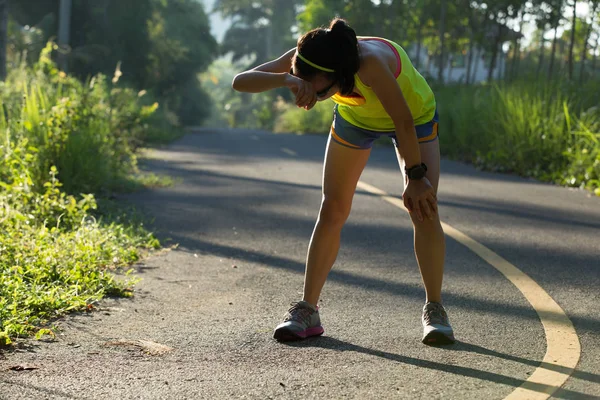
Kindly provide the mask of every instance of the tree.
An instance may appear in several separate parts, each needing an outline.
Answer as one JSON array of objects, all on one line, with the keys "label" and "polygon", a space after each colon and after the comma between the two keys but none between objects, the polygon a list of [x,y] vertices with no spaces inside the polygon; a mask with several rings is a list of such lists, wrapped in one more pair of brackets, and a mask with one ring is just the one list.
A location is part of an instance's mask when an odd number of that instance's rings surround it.
[{"label": "tree", "polygon": [[465,84],[469,84],[471,80],[471,76],[473,60],[475,40],[475,37],[477,29],[477,20],[476,9],[473,7],[469,7],[468,28],[469,26],[469,43],[467,53],[468,53],[467,68],[466,75]]},{"label": "tree", "polygon": [[225,34],[221,48],[223,54],[232,52],[234,62],[248,56],[254,56],[254,64],[257,65],[277,56],[295,45],[293,29],[296,25],[297,6],[303,3],[299,0],[265,0],[261,2],[250,0],[216,0],[213,11],[220,13],[223,17],[232,19],[232,25]]},{"label": "tree", "polygon": [[147,21],[149,44],[147,62],[145,66],[146,78],[145,86],[155,86],[164,94],[186,87],[191,79],[195,78],[196,74],[207,69],[217,52],[218,48],[216,41],[210,34],[210,27],[208,19],[201,4],[193,0],[171,0],[167,2],[155,1],[151,18]]},{"label": "tree", "polygon": [[209,96],[201,87],[197,75],[206,70],[217,54],[218,48],[216,41],[210,34],[210,23],[202,5],[194,0],[152,0],[152,11],[150,19],[146,20],[148,43],[146,61],[142,74],[145,79],[144,86],[153,88],[163,98],[168,99],[168,104],[176,113],[184,125],[198,124],[207,116],[210,102]]},{"label": "tree", "polygon": [[58,37],[58,44],[61,48],[62,51],[58,54],[58,63],[60,68],[64,71],[68,71],[68,66],[66,54],[69,48],[70,40],[70,32],[71,14],[72,4],[71,0],[60,0],[59,22]]},{"label": "tree", "polygon": [[586,30],[585,39],[584,37],[581,55],[581,59],[580,72],[579,76],[580,82],[583,82],[586,61],[587,57],[588,49],[588,45],[598,11],[600,4],[600,0],[597,0],[592,3],[591,1],[589,2],[590,6],[590,16],[591,20]]},{"label": "tree", "polygon": [[518,12],[519,30],[518,29],[519,35],[515,35],[513,42],[513,57],[511,67],[510,75],[510,79],[514,79],[518,73],[518,61],[520,57],[521,36],[525,19],[525,15],[528,13],[527,7],[527,3],[521,4]]},{"label": "tree", "polygon": [[298,16],[299,27],[301,32],[305,32],[316,27],[328,25],[331,19],[335,16],[343,17],[359,35],[369,36],[386,35],[399,41],[405,37],[404,22],[396,15],[402,15],[402,11],[406,9],[404,4],[399,1],[379,1],[377,5],[371,0],[307,0],[304,9]]},{"label": "tree", "polygon": [[439,66],[438,73],[438,81],[443,82],[443,74],[445,63],[445,30],[447,11],[447,0],[441,0],[440,28],[439,32],[440,44]]},{"label": "tree", "polygon": [[15,1],[5,0],[10,3],[7,40],[8,60],[15,56],[23,57],[22,60],[33,62],[37,60],[41,51],[52,36],[56,36],[57,30],[57,25],[56,20],[57,16],[58,2],[53,0],[23,0]]},{"label": "tree", "polygon": [[7,51],[7,41],[8,19],[8,0],[0,0],[0,81],[5,81],[7,71],[6,67],[7,61],[6,57]]},{"label": "tree", "polygon": [[[415,34],[416,45],[415,64],[416,68],[420,68],[420,62],[424,36],[426,35],[425,29],[432,28],[434,24],[431,17],[431,13],[428,12],[431,7],[431,0],[410,0],[405,10]],[[397,0],[392,3],[398,11],[392,9],[393,14],[387,14],[390,15],[401,15],[403,2]],[[391,25],[396,26],[392,21]]]},{"label": "tree", "polygon": [[491,60],[488,72],[488,81],[492,80],[497,61],[499,51],[501,50],[501,44],[508,39],[509,33],[509,29],[505,26],[509,18],[514,18],[517,11],[521,9],[523,5],[523,0],[495,0],[497,1],[487,3],[490,20],[485,23],[491,23],[491,27],[488,31],[487,36],[491,45]]},{"label": "tree", "polygon": [[473,61],[480,58],[483,48],[487,46],[489,31],[489,26],[490,8],[480,2],[473,2],[469,0],[465,0],[470,7],[470,12],[467,21],[467,25],[469,34],[468,43],[468,54],[466,80],[467,84],[472,82],[477,72],[478,63],[475,64],[475,69],[473,66]]},{"label": "tree", "polygon": [[552,10],[550,14],[550,19],[552,23],[554,30],[554,38],[552,44],[552,48],[551,52],[550,63],[548,73],[548,79],[552,79],[553,70],[555,59],[556,49],[558,41],[558,29],[562,20],[563,8],[564,5],[563,0],[553,0],[552,6],[553,6]]},{"label": "tree", "polygon": [[[539,41],[539,55],[538,62],[536,70],[536,79],[540,75],[544,61],[545,49],[545,33],[547,29],[549,22],[549,15],[544,8],[546,5],[540,0],[536,0],[532,2],[531,14],[535,22],[536,30],[533,35],[534,39],[533,43],[536,43],[536,37]],[[530,51],[533,52],[533,47]]]},{"label": "tree", "polygon": [[[100,0],[94,3],[79,1],[74,1],[72,7],[71,39],[69,59],[70,72],[84,79],[99,72],[111,76],[115,70],[116,65],[120,62],[123,70],[123,80],[137,88],[150,89],[152,84],[157,83],[159,71],[149,71],[149,64],[153,63],[151,59],[153,42],[161,40],[160,36],[152,37],[151,29],[156,19],[164,19],[164,13],[159,0],[128,0],[128,7],[124,7],[115,0]],[[162,55],[164,62],[176,65],[176,61],[170,58],[174,53]],[[173,47],[177,47],[177,43],[172,43]],[[200,27],[203,22],[199,21]]]},{"label": "tree", "polygon": [[595,74],[596,64],[596,63],[598,56],[598,51],[600,47],[599,45],[600,43],[600,33],[597,33],[596,36],[595,44],[593,50],[593,58],[591,68],[592,73]]},{"label": "tree", "polygon": [[576,10],[577,0],[573,0],[573,12],[572,21],[571,36],[569,48],[568,67],[568,72],[569,80],[572,80],[573,74],[573,50],[575,42],[575,34],[576,30],[577,22]]},{"label": "tree", "polygon": [[[475,70],[474,59],[479,56],[485,57],[488,79],[495,78],[498,73],[514,80],[524,67],[536,62],[538,71],[543,69],[551,75],[556,72],[558,60],[567,67],[571,31],[565,36],[555,35],[554,40],[548,38],[551,30],[558,33],[562,30],[564,7],[573,5],[576,0],[415,0],[290,0],[283,6],[292,13],[277,11],[278,0],[218,0],[216,7],[224,16],[232,19],[234,24],[222,47],[223,51],[233,51],[236,59],[253,54],[256,64],[278,54],[277,48],[284,39],[292,48],[298,35],[316,27],[328,24],[332,17],[339,16],[346,19],[359,35],[379,35],[394,40],[408,50],[416,67],[426,73],[432,71],[440,81],[448,79],[457,63],[463,64],[462,55],[466,68],[465,81],[470,82]],[[574,68],[582,53],[581,43],[585,40],[579,35],[586,33],[579,20],[576,25],[571,61]],[[535,48],[523,48],[521,32],[529,21],[535,22],[538,28],[535,34]],[[504,64],[500,64],[503,55],[502,45],[509,40],[512,59]],[[429,54],[426,67],[421,55],[425,48]],[[588,36],[589,45],[593,45],[595,33],[592,29]],[[288,21],[294,10],[298,13],[297,22]],[[437,70],[429,69],[429,65],[440,66]],[[552,52],[547,41],[552,40]],[[586,0],[594,4],[600,1]],[[512,30],[506,26],[512,22]],[[592,63],[588,60],[587,68]]]}]

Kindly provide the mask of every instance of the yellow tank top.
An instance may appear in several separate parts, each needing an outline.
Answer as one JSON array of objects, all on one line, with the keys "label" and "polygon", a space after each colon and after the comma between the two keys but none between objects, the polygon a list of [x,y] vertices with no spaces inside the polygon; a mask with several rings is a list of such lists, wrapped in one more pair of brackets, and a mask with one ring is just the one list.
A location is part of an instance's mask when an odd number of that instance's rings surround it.
[{"label": "yellow tank top", "polygon": [[[425,79],[414,67],[407,54],[401,46],[389,40],[375,37],[358,37],[360,41],[375,40],[388,44],[396,54],[398,65],[395,75],[397,81],[410,109],[415,125],[427,123],[434,117],[436,106],[434,94]],[[347,121],[358,127],[376,131],[392,131],[396,128],[391,118],[372,89],[364,84],[356,73],[355,78],[355,86],[363,96],[343,96],[337,92],[331,99],[337,104],[339,114]]]}]

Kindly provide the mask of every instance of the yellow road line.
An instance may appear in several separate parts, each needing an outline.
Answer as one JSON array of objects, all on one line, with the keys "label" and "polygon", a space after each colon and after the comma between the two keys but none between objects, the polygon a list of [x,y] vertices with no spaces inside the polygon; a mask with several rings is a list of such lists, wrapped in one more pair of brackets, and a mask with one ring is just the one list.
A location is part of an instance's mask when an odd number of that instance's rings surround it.
[{"label": "yellow road line", "polygon": [[[537,313],[544,328],[547,345],[546,353],[541,364],[524,383],[504,399],[516,400],[531,399],[540,400],[547,399],[563,385],[572,373],[578,363],[581,351],[579,339],[572,323],[564,311],[541,286],[515,266],[491,250],[448,224],[442,222],[443,229],[447,235],[464,245],[504,275],[521,292]],[[360,181],[357,186],[363,190],[379,196],[384,200],[400,208],[405,209],[404,205],[402,200],[364,182]]]},{"label": "yellow road line", "polygon": [[294,151],[290,149],[282,147],[281,150],[283,152],[289,155],[293,156],[297,156],[297,153]]}]

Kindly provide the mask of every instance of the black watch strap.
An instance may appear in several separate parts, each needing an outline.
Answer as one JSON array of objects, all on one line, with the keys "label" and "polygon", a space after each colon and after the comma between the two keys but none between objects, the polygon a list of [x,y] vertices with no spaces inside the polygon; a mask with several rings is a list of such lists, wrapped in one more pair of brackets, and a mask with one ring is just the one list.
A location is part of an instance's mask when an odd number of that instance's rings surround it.
[{"label": "black watch strap", "polygon": [[427,168],[426,164],[422,163],[421,164],[413,166],[409,168],[405,166],[405,173],[409,180],[419,180],[425,177],[426,176]]}]

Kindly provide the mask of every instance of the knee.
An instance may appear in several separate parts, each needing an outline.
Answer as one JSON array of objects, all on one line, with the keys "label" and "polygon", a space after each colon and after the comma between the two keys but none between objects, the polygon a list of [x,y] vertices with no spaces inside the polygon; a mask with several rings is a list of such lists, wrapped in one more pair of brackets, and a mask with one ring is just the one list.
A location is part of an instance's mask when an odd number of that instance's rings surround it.
[{"label": "knee", "polygon": [[414,228],[419,231],[424,232],[434,232],[442,230],[440,219],[437,213],[433,214],[432,219],[428,219],[424,214],[422,222],[419,220],[415,212],[411,212],[410,215]]},{"label": "knee", "polygon": [[319,222],[340,227],[344,225],[350,213],[351,207],[351,201],[345,201],[324,196],[319,215]]}]

